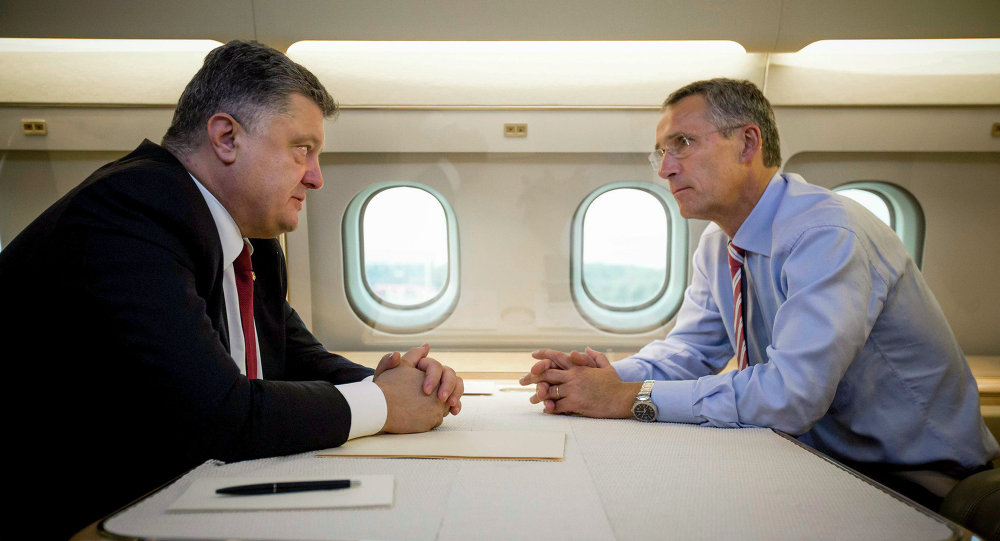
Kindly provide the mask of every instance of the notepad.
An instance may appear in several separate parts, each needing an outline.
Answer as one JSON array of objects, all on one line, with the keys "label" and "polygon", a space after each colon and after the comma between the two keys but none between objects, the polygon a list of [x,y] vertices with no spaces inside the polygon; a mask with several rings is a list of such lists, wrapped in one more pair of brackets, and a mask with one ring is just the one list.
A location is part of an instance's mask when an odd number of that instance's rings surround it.
[{"label": "notepad", "polygon": [[170,512],[214,511],[233,510],[275,510],[341,508],[387,506],[393,505],[394,479],[393,475],[352,475],[349,479],[361,481],[360,486],[344,489],[275,494],[236,496],[216,494],[216,490],[223,487],[266,482],[281,482],[307,480],[316,480],[316,476],[285,476],[253,477],[225,477],[196,479],[188,489],[166,509]]},{"label": "notepad", "polygon": [[563,460],[565,453],[565,433],[549,431],[432,431],[418,434],[383,434],[350,440],[340,447],[321,451],[316,455],[324,457],[449,458],[519,460]]}]

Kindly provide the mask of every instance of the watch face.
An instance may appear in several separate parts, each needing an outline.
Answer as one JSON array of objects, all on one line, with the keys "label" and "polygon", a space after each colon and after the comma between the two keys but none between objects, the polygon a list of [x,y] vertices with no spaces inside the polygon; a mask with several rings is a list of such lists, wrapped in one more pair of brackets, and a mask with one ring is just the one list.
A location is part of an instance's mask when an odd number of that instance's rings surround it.
[{"label": "watch face", "polygon": [[633,405],[632,411],[636,419],[648,422],[656,420],[656,410],[651,404],[641,403]]}]

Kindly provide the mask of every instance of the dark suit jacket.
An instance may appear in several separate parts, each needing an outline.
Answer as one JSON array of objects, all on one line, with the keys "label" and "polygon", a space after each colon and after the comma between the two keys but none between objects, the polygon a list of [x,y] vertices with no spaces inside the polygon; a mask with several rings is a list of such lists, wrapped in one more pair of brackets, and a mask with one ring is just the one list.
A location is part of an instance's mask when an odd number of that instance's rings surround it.
[{"label": "dark suit jacket", "polygon": [[350,431],[350,410],[334,384],[359,381],[373,372],[325,351],[285,300],[284,260],[275,240],[254,240],[255,318],[265,380],[247,380],[229,357],[222,282],[221,246],[212,216],[185,168],[168,152],[147,140],[128,156],[103,167],[51,207],[0,252],[0,353],[6,376],[7,447],[17,455],[10,465],[22,479],[58,483],[60,488],[27,489],[19,500],[29,509],[52,502],[58,507],[44,533],[63,537],[206,460],[233,461],[293,453],[341,445]]}]

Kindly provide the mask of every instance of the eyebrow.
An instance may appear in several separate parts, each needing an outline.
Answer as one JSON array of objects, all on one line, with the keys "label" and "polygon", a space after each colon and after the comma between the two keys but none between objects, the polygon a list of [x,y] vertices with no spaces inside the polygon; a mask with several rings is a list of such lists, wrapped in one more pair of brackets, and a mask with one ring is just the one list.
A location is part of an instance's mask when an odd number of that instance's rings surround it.
[{"label": "eyebrow", "polygon": [[[674,132],[667,135],[663,137],[663,141],[668,141],[674,138],[679,135],[686,135],[685,132],[680,131],[678,132]],[[656,149],[662,149],[663,147],[658,140],[653,147]]]},{"label": "eyebrow", "polygon": [[[683,131],[679,131],[667,135],[664,137],[664,141],[668,141],[679,136],[691,137],[690,133]],[[659,142],[656,142],[654,146],[654,150],[660,150],[664,148]]]},{"label": "eyebrow", "polygon": [[307,135],[303,134],[293,139],[293,144],[309,143],[313,146],[320,146],[321,142],[321,139],[315,136],[311,135]]}]

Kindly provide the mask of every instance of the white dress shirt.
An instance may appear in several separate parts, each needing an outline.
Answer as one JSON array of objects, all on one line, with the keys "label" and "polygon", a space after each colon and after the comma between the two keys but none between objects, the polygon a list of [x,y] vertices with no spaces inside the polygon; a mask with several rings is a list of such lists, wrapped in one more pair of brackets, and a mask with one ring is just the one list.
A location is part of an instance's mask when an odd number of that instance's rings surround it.
[{"label": "white dress shirt", "polygon": [[[245,245],[252,247],[247,239],[243,238],[234,220],[225,208],[192,174],[191,176],[206,202],[217,228],[222,248],[224,265],[223,274],[223,288],[228,326],[231,357],[242,373],[246,376],[245,343],[241,322],[237,289],[233,264]],[[371,376],[361,381],[335,386],[345,398],[351,410],[351,424],[348,438],[352,439],[377,433],[384,426],[387,416],[387,407],[384,395]],[[260,349],[258,345],[256,362],[258,375],[263,380],[266,376],[261,367]]]}]

